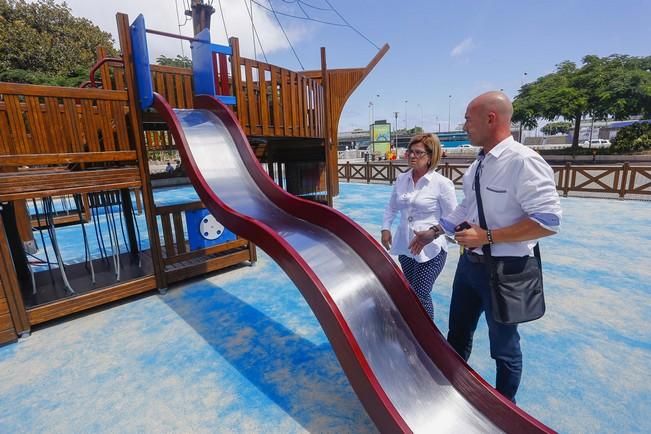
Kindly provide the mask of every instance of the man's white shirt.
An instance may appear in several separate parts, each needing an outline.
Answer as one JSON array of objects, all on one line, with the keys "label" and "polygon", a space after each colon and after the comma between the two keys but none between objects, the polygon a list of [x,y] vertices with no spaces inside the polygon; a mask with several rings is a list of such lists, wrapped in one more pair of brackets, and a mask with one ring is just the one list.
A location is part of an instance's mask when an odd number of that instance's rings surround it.
[{"label": "man's white shirt", "polygon": [[[481,160],[480,187],[485,218],[488,229],[496,229],[510,226],[526,218],[531,218],[545,228],[555,232],[559,232],[562,214],[553,171],[546,161],[533,150],[517,142],[511,136],[498,144],[485,155],[481,154],[465,173],[463,177],[464,200],[451,214],[444,214],[441,222],[448,234],[454,231],[454,227],[464,221],[479,225],[476,196],[474,189],[475,172]],[[497,243],[491,246],[492,256],[520,256],[531,255],[537,240],[523,242]],[[482,255],[481,247],[473,251]]]}]

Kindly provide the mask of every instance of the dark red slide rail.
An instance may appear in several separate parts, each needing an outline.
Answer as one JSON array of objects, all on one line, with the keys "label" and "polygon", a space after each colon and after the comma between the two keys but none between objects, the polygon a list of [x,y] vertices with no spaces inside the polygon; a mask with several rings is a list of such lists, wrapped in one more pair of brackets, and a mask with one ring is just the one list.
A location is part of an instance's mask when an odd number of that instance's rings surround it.
[{"label": "dark red slide rail", "polygon": [[[243,130],[233,112],[216,98],[200,94],[194,101],[195,109],[210,110],[223,122],[232,138],[250,175],[268,198],[287,213],[328,230],[349,245],[376,274],[380,282],[387,291],[423,349],[464,398],[474,406],[498,427],[506,432],[529,433],[554,433],[551,429],[522,410],[501,395],[487,383],[457,355],[431,321],[413,293],[399,268],[379,243],[355,222],[335,209],[291,195],[282,189],[269,177],[256,158]],[[318,277],[295,249],[266,224],[233,210],[220,200],[204,179],[193,157],[182,128],[172,108],[162,96],[154,94],[154,107],[168,125],[184,163],[184,167],[198,194],[211,213],[230,230],[258,245],[279,264],[299,289],[322,326],[350,382],[372,420],[382,432],[412,432],[378,382],[341,313]]]}]

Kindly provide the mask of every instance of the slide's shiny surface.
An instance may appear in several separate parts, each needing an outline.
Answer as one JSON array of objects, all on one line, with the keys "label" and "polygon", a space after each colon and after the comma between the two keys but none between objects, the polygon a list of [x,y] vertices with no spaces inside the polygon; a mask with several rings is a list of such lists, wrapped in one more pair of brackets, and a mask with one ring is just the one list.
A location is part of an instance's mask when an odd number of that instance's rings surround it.
[{"label": "slide's shiny surface", "polygon": [[[263,169],[245,152],[251,153],[250,148],[243,149],[243,140],[224,108],[215,106],[215,111],[202,109],[172,111],[158,99],[157,108],[167,118],[190,177],[200,196],[216,217],[230,229],[250,239],[268,252],[292,278],[310,304],[332,343],[335,351],[360,399],[381,431],[486,433],[512,430],[538,432],[550,430],[498,396],[446,346],[434,327],[426,334],[413,332],[413,323],[395,302],[395,291],[409,291],[402,277],[388,281],[397,282],[402,288],[386,288],[387,276],[395,267],[387,257],[385,265],[377,261],[378,254],[365,256],[364,247],[354,246],[334,233],[333,227],[354,223],[332,211],[320,210],[332,219],[342,219],[329,229],[295,215],[307,215],[305,210],[317,205],[304,203],[275,190],[265,183],[273,181],[257,172]],[[438,351],[445,353],[447,376],[433,358]],[[410,315],[426,315],[423,309],[410,307]],[[415,297],[409,296],[408,303],[418,303]],[[431,342],[423,342],[423,336],[431,337]],[[483,405],[484,395],[491,404]],[[204,102],[203,106],[211,107],[212,102]],[[495,415],[486,409],[496,409]]]},{"label": "slide's shiny surface", "polygon": [[344,317],[378,381],[410,428],[415,432],[472,432],[483,433],[499,431],[489,420],[468,403],[452,386],[424,352],[375,274],[352,249],[330,232],[286,213],[267,198],[250,177],[228,132],[221,121],[213,114],[204,110],[176,110],[192,153],[201,173],[212,190],[232,209],[266,224],[284,238],[304,259],[324,285]]}]

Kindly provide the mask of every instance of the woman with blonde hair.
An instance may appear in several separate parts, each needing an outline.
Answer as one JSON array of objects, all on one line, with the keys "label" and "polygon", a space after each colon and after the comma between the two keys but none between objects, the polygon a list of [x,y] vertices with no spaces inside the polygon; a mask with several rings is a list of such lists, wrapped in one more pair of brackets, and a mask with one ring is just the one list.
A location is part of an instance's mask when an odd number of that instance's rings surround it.
[{"label": "woman with blonde hair", "polygon": [[[433,134],[419,134],[412,138],[405,154],[411,169],[397,177],[390,200],[385,210],[381,236],[382,245],[393,255],[397,255],[404,274],[411,287],[432,320],[435,319],[431,293],[435,281],[445,265],[447,254],[447,243],[444,237],[439,237],[428,243],[422,243],[418,234],[430,230],[437,234],[436,228],[441,217],[450,213],[458,205],[453,182],[435,171],[442,155],[442,149],[438,137]],[[393,235],[390,228],[398,212],[400,216],[398,225]]]}]

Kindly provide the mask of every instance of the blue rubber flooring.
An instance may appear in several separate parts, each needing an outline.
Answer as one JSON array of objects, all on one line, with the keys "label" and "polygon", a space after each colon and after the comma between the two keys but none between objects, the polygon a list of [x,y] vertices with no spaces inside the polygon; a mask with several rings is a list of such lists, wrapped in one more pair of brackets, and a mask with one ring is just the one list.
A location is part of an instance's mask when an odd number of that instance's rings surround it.
[{"label": "blue rubber flooring", "polygon": [[[295,286],[269,257],[259,250],[259,263],[175,286],[164,296],[156,293],[40,329],[18,343],[0,348],[0,433],[36,432],[61,433],[120,432],[375,432],[375,428],[351,388],[321,328]],[[520,326],[524,356],[524,375],[517,403],[526,410],[560,432],[651,432],[651,326],[651,203],[599,199],[563,198],[564,219],[561,234],[541,241],[548,312],[541,320]],[[380,185],[343,184],[334,205],[377,237],[391,187]],[[459,252],[451,248],[448,262],[433,291],[437,327],[446,333],[451,284]],[[490,382],[494,382],[494,365],[489,355],[487,329],[481,320],[470,364]],[[78,233],[57,232],[64,257],[84,259]],[[157,204],[168,204],[197,198],[191,188],[157,191]]]}]

